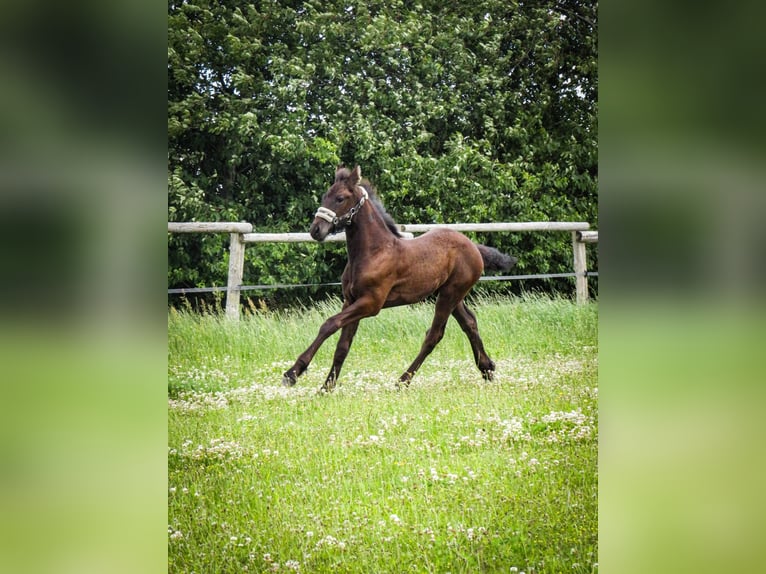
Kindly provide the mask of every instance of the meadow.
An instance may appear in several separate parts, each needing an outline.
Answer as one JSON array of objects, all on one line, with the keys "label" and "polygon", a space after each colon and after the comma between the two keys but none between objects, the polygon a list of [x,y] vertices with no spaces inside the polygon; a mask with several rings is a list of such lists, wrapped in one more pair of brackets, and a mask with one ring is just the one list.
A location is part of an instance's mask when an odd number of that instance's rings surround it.
[{"label": "meadow", "polygon": [[322,321],[341,307],[337,300],[288,311],[248,308],[239,323],[228,322],[219,314],[170,309],[168,318],[168,572],[228,572],[467,573],[472,572],[581,573],[598,572],[598,387],[597,303],[578,306],[566,298],[526,296],[519,298],[479,298],[471,302],[488,352],[498,365],[494,381],[484,381],[474,364],[468,340],[452,318],[444,338],[406,389],[397,390],[395,382],[417,353],[434,311],[431,303],[387,310],[362,322],[334,393],[317,393],[330,366],[337,334],[325,343],[308,370],[293,389],[280,386],[281,375],[313,339]]}]

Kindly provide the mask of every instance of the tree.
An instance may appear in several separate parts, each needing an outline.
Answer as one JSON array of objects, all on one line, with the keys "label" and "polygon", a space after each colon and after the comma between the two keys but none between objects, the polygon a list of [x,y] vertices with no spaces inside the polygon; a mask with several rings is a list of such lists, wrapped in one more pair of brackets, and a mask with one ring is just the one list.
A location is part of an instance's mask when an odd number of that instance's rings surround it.
[{"label": "tree", "polygon": [[[188,0],[169,3],[168,56],[169,220],[247,220],[261,231],[293,231],[306,229],[338,163],[357,164],[376,185],[389,212],[403,223],[478,221],[583,220],[597,224],[597,130],[596,3],[577,0],[525,1],[390,2],[330,1],[241,3],[230,0]],[[344,264],[340,249],[273,245],[249,249],[246,282],[336,282]],[[224,284],[227,271],[219,253],[225,237],[173,236],[169,237],[169,283],[174,286]],[[518,256],[520,271],[558,272],[571,270],[568,237],[511,234],[480,238]]]}]

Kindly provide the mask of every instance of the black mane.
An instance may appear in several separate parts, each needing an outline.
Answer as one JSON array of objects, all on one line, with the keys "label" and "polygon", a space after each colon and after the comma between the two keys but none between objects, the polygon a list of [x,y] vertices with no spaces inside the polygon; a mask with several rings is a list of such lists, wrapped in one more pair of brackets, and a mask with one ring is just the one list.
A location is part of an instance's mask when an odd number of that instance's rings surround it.
[{"label": "black mane", "polygon": [[381,216],[388,229],[397,237],[403,237],[397,225],[391,216],[387,212],[371,183],[365,179],[361,181],[359,185],[365,189],[368,193],[369,198],[375,208]]}]

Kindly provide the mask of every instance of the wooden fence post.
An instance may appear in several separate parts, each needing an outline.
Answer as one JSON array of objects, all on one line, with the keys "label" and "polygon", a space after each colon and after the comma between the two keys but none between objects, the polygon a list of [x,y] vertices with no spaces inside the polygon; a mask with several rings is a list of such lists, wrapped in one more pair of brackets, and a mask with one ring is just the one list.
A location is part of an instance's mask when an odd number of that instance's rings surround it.
[{"label": "wooden fence post", "polygon": [[588,291],[587,272],[586,249],[585,243],[579,240],[577,231],[573,231],[572,236],[573,256],[574,264],[576,295],[576,302],[579,304],[587,303],[589,296]]},{"label": "wooden fence post", "polygon": [[242,284],[244,267],[245,243],[243,242],[241,233],[230,233],[230,250],[227,289],[226,307],[225,311],[227,319],[238,320],[240,315],[240,288]]}]

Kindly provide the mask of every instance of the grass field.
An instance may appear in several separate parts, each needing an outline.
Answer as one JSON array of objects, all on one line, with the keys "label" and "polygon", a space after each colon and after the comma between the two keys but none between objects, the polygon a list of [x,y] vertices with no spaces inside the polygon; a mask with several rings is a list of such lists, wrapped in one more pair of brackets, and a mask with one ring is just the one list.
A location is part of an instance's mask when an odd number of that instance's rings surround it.
[{"label": "grass field", "polygon": [[596,572],[598,474],[597,305],[576,306],[570,300],[528,297],[522,299],[482,300],[473,303],[485,345],[498,368],[494,381],[485,383],[472,361],[469,343],[452,318],[445,337],[406,389],[397,392],[394,382],[416,355],[434,310],[431,304],[386,310],[362,323],[334,394],[316,394],[329,368],[337,335],[327,341],[295,388],[280,387],[281,375],[313,339],[323,319],[340,309],[338,300],[291,312],[249,311],[240,323],[230,323],[218,315],[201,315],[171,309],[168,318],[169,373],[168,388],[168,572],[348,572],[371,573],[436,572]]}]

